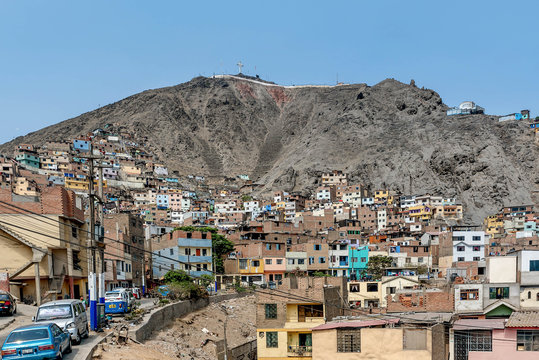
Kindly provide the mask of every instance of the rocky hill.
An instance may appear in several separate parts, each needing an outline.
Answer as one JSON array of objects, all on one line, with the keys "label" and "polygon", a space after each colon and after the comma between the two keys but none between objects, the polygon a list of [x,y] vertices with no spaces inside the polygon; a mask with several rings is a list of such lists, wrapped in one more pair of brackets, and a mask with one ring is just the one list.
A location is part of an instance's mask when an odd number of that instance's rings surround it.
[{"label": "rocky hill", "polygon": [[331,86],[309,86],[287,87],[240,77],[226,76],[214,78],[199,77],[176,86],[146,91],[16,139],[1,146],[0,151],[10,153],[17,143],[42,144],[49,140],[65,139],[110,124],[130,132],[139,140],[148,143],[160,159],[183,174],[227,175],[247,174],[265,185],[264,190],[276,189],[297,190],[313,189],[321,171],[339,169],[350,173],[354,181],[365,183],[373,188],[386,187],[408,193],[431,193],[458,197],[476,222],[503,205],[533,203],[532,195],[539,182],[538,167],[539,149],[527,124],[523,122],[498,123],[495,116],[480,115],[447,117],[444,113],[447,107],[436,92],[389,79],[373,86],[362,84]]}]

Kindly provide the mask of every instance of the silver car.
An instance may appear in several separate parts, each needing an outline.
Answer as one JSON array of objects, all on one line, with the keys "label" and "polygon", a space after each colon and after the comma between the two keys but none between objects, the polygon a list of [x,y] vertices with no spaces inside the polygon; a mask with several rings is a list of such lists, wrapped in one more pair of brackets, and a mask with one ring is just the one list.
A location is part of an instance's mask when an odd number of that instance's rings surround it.
[{"label": "silver car", "polygon": [[71,299],[53,301],[42,304],[38,309],[37,315],[32,319],[37,323],[54,323],[60,327],[63,331],[69,331],[72,340],[75,344],[79,344],[81,342],[81,338],[87,338],[89,334],[88,321],[85,305],[79,300]]}]

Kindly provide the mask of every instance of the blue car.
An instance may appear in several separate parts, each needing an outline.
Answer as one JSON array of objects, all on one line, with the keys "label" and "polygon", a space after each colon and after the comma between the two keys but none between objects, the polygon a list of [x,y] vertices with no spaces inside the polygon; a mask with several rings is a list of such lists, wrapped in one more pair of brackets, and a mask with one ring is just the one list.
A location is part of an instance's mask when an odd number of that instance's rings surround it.
[{"label": "blue car", "polygon": [[32,325],[20,327],[14,330],[9,334],[4,343],[1,350],[2,359],[26,359],[31,360],[54,359],[62,359],[64,353],[69,353],[72,351],[71,338],[69,334],[63,331],[55,323],[48,323],[50,324]]}]

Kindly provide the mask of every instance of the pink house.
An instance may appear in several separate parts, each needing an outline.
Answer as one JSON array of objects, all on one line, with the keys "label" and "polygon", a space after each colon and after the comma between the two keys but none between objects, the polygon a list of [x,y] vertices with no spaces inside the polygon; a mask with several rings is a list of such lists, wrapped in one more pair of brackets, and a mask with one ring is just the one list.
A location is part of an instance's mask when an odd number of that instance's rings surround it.
[{"label": "pink house", "polygon": [[539,312],[513,312],[509,319],[462,319],[455,322],[452,330],[453,348],[453,360],[505,360],[510,359],[526,360],[539,359]]},{"label": "pink house", "polygon": [[286,261],[285,257],[264,257],[264,272],[267,282],[272,281],[277,282],[283,280],[286,269]]}]

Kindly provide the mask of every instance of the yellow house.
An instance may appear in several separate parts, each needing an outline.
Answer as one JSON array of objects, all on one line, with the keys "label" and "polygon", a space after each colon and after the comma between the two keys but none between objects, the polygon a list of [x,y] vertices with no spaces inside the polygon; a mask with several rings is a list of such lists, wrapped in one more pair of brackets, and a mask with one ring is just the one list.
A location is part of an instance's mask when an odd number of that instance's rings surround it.
[{"label": "yellow house", "polygon": [[264,272],[264,268],[263,259],[240,258],[239,260],[238,258],[238,269],[240,274],[263,274]]},{"label": "yellow house", "polygon": [[416,219],[421,220],[429,220],[432,218],[433,212],[431,207],[426,205],[415,205],[417,206],[413,206],[409,207],[409,216]]},{"label": "yellow house", "polygon": [[[83,191],[87,192],[89,189],[89,181],[85,179],[83,180],[76,179],[72,178],[67,178],[66,176],[65,181],[65,188],[75,191]],[[94,188],[97,189],[98,184],[97,180],[94,180]],[[106,180],[104,180],[103,183],[103,187],[105,188],[107,187]]]},{"label": "yellow house", "polygon": [[399,319],[383,318],[379,319],[371,319],[351,321],[333,322],[318,326],[312,330],[312,360],[327,360],[332,359],[343,360],[372,359],[389,360],[431,360],[435,358],[445,359],[446,347],[444,335],[444,325],[440,324],[429,327],[423,326],[419,327],[405,326],[398,327]]},{"label": "yellow house", "polygon": [[381,281],[352,281],[348,283],[348,298],[349,304],[355,308],[368,308],[387,307],[387,295],[391,295],[395,294],[397,290],[413,289],[419,285],[418,276],[384,276]]},{"label": "yellow house", "polygon": [[491,216],[486,217],[484,222],[485,226],[485,231],[488,235],[503,234],[504,232],[504,224],[503,219],[500,218],[496,215],[491,215]]},{"label": "yellow house", "polygon": [[330,319],[344,315],[344,304],[341,299],[346,298],[346,280],[342,278],[318,278],[307,277],[293,279],[287,278],[283,279],[282,285],[277,285],[276,289],[257,292],[257,351],[259,360],[310,359],[312,355],[312,329],[325,323],[326,319]]},{"label": "yellow house", "polygon": [[387,199],[389,195],[389,191],[387,190],[376,190],[374,194],[375,201],[376,200]]},{"label": "yellow house", "polygon": [[355,308],[367,308],[371,307],[376,308],[380,306],[382,298],[382,285],[380,281],[352,281],[348,283],[348,298],[349,304]]},{"label": "yellow house", "polygon": [[0,195],[4,202],[0,207],[0,237],[1,269],[7,272],[10,282],[10,291],[19,298],[30,298],[38,303],[67,296],[77,298],[86,294],[87,288],[87,266],[86,255],[87,233],[81,199],[77,198],[73,193],[60,187],[44,188],[38,197],[15,198],[11,202],[4,200],[10,192],[0,188]]}]

